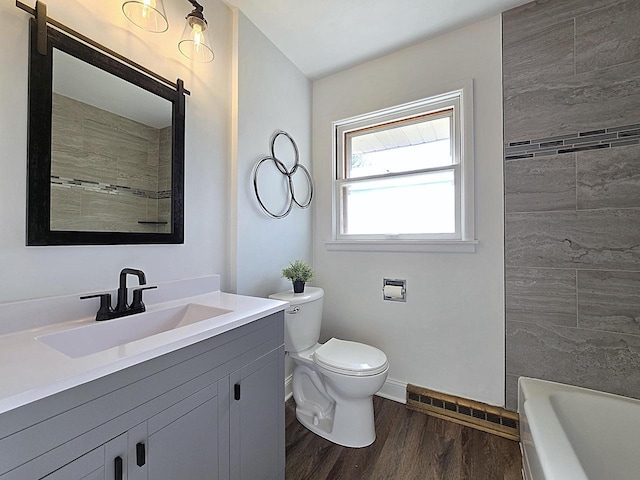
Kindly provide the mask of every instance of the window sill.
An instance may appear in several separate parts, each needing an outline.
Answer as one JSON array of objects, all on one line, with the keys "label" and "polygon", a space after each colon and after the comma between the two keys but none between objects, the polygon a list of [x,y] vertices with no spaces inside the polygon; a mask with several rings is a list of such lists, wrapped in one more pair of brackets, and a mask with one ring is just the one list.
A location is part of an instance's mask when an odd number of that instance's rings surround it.
[{"label": "window sill", "polygon": [[325,246],[328,251],[359,251],[382,252],[414,252],[437,253],[475,253],[478,240],[325,240]]}]

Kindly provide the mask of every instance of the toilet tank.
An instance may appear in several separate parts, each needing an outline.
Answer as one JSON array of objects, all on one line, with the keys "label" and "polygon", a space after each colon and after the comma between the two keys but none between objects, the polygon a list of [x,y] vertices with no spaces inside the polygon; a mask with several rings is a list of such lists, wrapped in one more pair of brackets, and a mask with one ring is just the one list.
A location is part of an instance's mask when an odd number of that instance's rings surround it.
[{"label": "toilet tank", "polygon": [[322,317],[323,300],[324,292],[322,288],[314,287],[306,287],[304,292],[300,294],[294,294],[292,290],[271,295],[269,298],[290,302],[290,306],[285,312],[285,350],[289,352],[300,352],[316,344],[319,340]]}]

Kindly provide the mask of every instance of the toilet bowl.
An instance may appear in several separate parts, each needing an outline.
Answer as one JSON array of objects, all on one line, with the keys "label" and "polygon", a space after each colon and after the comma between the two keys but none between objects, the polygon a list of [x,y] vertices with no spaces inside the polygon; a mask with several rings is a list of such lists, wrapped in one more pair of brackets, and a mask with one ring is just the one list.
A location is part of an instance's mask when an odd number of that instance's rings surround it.
[{"label": "toilet bowl", "polygon": [[333,338],[322,344],[318,343],[322,315],[323,289],[315,287],[306,287],[305,293],[295,295],[292,291],[275,294],[269,297],[289,302],[292,306],[285,311],[285,349],[295,363],[292,384],[293,395],[296,403],[296,416],[303,425],[313,432],[337,444],[350,447],[366,447],[375,441],[373,395],[382,388],[387,377],[389,366],[386,356],[381,350],[365,344]]}]

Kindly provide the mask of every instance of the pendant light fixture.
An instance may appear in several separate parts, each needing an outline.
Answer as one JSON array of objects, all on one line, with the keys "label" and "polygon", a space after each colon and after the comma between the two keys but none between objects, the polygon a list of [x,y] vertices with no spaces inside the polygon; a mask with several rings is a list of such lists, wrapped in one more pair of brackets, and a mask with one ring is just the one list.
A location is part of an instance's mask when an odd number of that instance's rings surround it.
[{"label": "pendant light fixture", "polygon": [[163,3],[163,0],[128,0],[123,3],[122,8],[124,15],[133,23],[137,26],[147,31],[155,33],[161,33],[167,31],[168,27],[168,22]]},{"label": "pendant light fixture", "polygon": [[[205,63],[213,61],[214,55],[208,32],[208,24],[203,14],[204,7],[194,0],[187,0],[194,8],[186,17],[186,25],[178,45],[179,51],[186,57],[196,62]],[[129,20],[137,26],[149,32],[159,33],[167,31],[169,25],[162,0],[126,0],[122,6],[122,11]]]},{"label": "pendant light fixture", "polygon": [[186,16],[186,25],[181,38],[178,44],[178,48],[181,53],[188,58],[200,63],[205,63],[210,62],[214,59],[214,55],[208,33],[208,24],[203,15],[203,7],[194,0],[187,0],[194,6],[194,10]]}]

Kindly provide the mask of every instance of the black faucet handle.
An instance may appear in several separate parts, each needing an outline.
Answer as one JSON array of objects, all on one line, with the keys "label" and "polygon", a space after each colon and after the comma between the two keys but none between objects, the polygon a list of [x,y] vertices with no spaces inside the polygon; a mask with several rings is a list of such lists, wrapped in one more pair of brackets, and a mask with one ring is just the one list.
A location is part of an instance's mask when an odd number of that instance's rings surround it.
[{"label": "black faucet handle", "polygon": [[113,311],[111,304],[111,293],[103,293],[101,294],[94,294],[80,297],[81,301],[82,300],[93,298],[100,298],[100,306],[96,315],[96,321],[100,321],[109,319]]},{"label": "black faucet handle", "polygon": [[132,303],[130,307],[132,310],[134,309],[142,311],[145,311],[145,306],[142,300],[142,293],[144,290],[148,290],[157,288],[157,286],[149,286],[137,288],[133,290],[133,298]]}]

